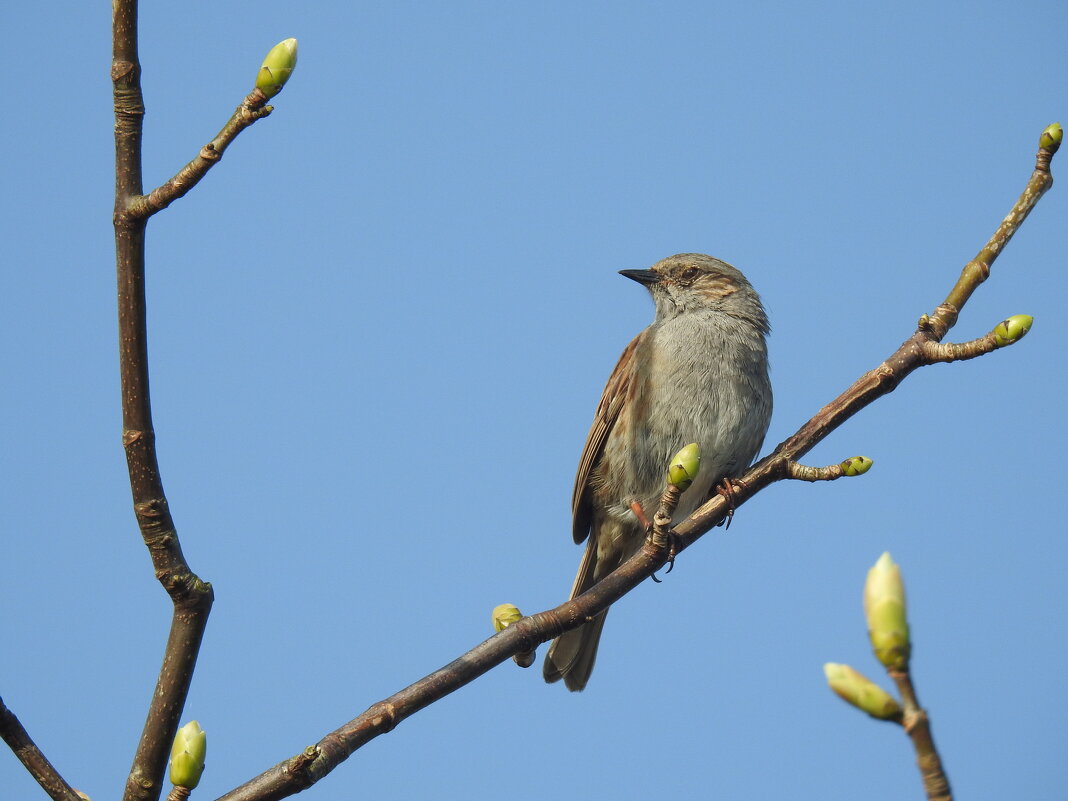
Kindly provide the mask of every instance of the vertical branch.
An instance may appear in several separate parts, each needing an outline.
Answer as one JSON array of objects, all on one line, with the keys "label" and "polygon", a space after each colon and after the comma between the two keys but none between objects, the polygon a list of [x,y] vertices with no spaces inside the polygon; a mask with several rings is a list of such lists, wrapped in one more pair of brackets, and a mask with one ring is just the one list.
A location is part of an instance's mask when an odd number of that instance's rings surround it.
[{"label": "vertical branch", "polygon": [[897,685],[904,707],[902,724],[913,744],[926,795],[929,801],[952,801],[950,786],[938,752],[935,746],[927,713],[919,704],[909,670],[905,669],[900,671],[888,670],[889,675]]},{"label": "vertical branch", "polygon": [[140,84],[140,67],[137,54],[137,0],[113,0],[113,57],[111,70],[116,118],[116,215],[120,212],[121,206],[130,196],[140,194],[142,190],[141,163],[141,142],[144,107]]},{"label": "vertical branch", "polygon": [[142,136],[144,108],[137,51],[137,0],[113,0],[113,51],[112,74],[115,107],[116,183],[115,224],[123,439],[136,518],[153,563],[156,576],[172,598],[174,609],[165,655],[124,794],[125,801],[153,801],[159,797],[169,749],[184,706],[212,600],[212,589],[191,571],[183,555],[164,492],[157,460],[150,408],[145,289],[145,236],[147,217],[129,211],[142,194]]}]

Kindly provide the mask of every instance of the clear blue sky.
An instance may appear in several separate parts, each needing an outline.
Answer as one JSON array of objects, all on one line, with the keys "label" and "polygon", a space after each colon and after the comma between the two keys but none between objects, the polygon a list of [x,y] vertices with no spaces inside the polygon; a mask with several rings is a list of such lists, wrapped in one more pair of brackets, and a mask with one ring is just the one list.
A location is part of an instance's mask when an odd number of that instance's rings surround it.
[{"label": "clear blue sky", "polygon": [[[305,3],[144,3],[145,185],[164,181],[212,137],[247,91],[268,47],[296,35],[301,63],[270,117],[243,134],[199,187],[151,222],[148,247],[153,395],[162,471],[187,557],[217,597],[186,714],[209,732],[209,766],[194,798],[211,799],[279,761],[485,638],[496,603],[538,612],[564,600],[580,556],[568,533],[573,470],[604,381],[625,343],[653,317],[645,292],[616,274],[682,251],[708,252],[743,268],[769,307],[776,408],[766,450],[889,353],[940,300],[1024,187],[1042,127],[1067,117],[1068,7],[1063,2],[831,3]],[[1068,185],[1045,197],[966,310],[950,339],[978,337],[1010,313],[1034,314],[1034,330],[1020,345],[969,363],[927,368],[830,437],[808,460],[822,465],[862,452],[876,462],[863,480],[773,486],[684,556],[663,585],[645,584],[613,609],[590,689],[576,696],[508,663],[372,743],[303,798],[922,799],[910,745],[898,728],[868,720],[825,689],[822,663],[837,660],[879,677],[866,643],[859,594],[866,569],[888,548],[906,573],[915,639],[914,675],[960,799],[1055,798],[1068,782],[1065,618],[1064,420]],[[133,521],[120,436],[114,296],[109,14],[107,3],[5,6],[3,367],[4,375],[0,693],[71,782],[98,800],[119,797],[162,653],[169,610]],[[18,800],[42,795],[7,750],[0,757],[0,796]]]}]

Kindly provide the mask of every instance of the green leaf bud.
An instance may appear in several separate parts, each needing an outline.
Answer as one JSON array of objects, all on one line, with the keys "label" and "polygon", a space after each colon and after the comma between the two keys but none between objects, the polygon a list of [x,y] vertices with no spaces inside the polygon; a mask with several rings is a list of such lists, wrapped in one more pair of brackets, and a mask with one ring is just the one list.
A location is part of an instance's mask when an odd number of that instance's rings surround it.
[{"label": "green leaf bud", "polygon": [[1063,130],[1060,123],[1054,123],[1045,128],[1040,137],[1040,147],[1053,153],[1057,151],[1062,141],[1063,135]]},{"label": "green leaf bud", "polygon": [[289,79],[297,62],[297,39],[289,38],[279,43],[272,48],[265,57],[258,74],[256,82],[256,86],[269,98],[273,97],[279,93]]},{"label": "green leaf bud", "polygon": [[195,719],[179,729],[175,737],[171,752],[170,780],[174,785],[192,789],[196,787],[204,770],[206,751],[206,735]]},{"label": "green leaf bud", "polygon": [[668,474],[668,481],[684,491],[689,487],[698,475],[700,468],[700,449],[697,443],[690,443],[680,450],[671,461]]},{"label": "green leaf bud", "polygon": [[882,720],[899,720],[902,713],[899,703],[888,693],[869,679],[848,665],[832,663],[825,663],[824,670],[829,687],[844,700],[873,717]]},{"label": "green leaf bud", "polygon": [[902,670],[907,668],[911,646],[909,629],[906,617],[906,604],[904,587],[899,567],[886,551],[868,572],[864,590],[864,607],[870,640],[876,657],[887,669]]},{"label": "green leaf bud", "polygon": [[996,345],[1000,348],[1015,343],[1024,337],[1029,331],[1033,323],[1033,317],[1029,315],[1015,315],[1002,321],[993,330]]},{"label": "green leaf bud", "polygon": [[516,606],[507,603],[499,605],[493,609],[492,616],[492,620],[495,631],[499,632],[522,618],[522,614]]},{"label": "green leaf bud", "polygon": [[850,477],[862,475],[868,471],[874,462],[871,459],[863,456],[856,456],[845,460],[840,463],[844,475]]}]

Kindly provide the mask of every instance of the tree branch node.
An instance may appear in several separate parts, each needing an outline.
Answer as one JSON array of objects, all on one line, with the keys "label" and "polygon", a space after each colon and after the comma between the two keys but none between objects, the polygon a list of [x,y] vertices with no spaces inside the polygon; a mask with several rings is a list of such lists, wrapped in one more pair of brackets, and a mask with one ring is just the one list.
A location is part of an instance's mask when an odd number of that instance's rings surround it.
[{"label": "tree branch node", "polygon": [[306,771],[308,767],[318,759],[321,752],[317,745],[312,744],[306,747],[302,753],[291,758],[286,765],[286,771],[293,773],[302,773]]},{"label": "tree branch node", "polygon": [[157,497],[134,504],[134,511],[139,523],[143,526],[148,525],[154,525],[159,519],[169,516],[169,505],[165,497]]},{"label": "tree branch node", "polygon": [[399,722],[397,718],[396,710],[393,704],[386,702],[380,702],[372,706],[368,711],[368,716],[371,724],[375,729],[385,733],[391,731]]},{"label": "tree branch node", "polygon": [[137,69],[137,64],[126,60],[114,60],[111,69],[111,78],[113,82],[117,82],[128,76]]},{"label": "tree branch node", "polygon": [[123,447],[128,448],[132,445],[141,441],[145,436],[145,432],[141,430],[127,429],[123,431],[122,437]]}]

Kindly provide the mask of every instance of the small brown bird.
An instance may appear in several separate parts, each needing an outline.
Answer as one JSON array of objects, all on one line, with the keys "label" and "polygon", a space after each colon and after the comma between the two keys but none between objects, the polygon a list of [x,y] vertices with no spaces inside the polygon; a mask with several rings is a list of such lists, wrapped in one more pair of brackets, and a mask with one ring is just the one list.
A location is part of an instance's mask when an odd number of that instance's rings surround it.
[{"label": "small brown bird", "polygon": [[[648,287],[656,306],[655,320],[628,345],[608,380],[581,456],[572,499],[574,542],[589,539],[570,597],[579,596],[640,549],[647,532],[630,507],[636,501],[651,520],[665,485],[669,459],[688,442],[699,443],[702,463],[697,481],[683,494],[674,519],[681,520],[706,501],[724,478],[737,476],[754,460],[767,431],[772,408],[766,341],[770,326],[758,295],[740,271],[725,262],[702,254],[678,254],[643,270],[622,270],[621,274]],[[584,625],[557,638],[548,649],[543,673],[547,683],[563,679],[569,691],[584,689],[594,665],[607,610]]]}]

